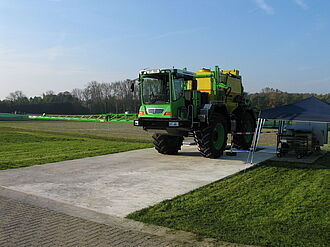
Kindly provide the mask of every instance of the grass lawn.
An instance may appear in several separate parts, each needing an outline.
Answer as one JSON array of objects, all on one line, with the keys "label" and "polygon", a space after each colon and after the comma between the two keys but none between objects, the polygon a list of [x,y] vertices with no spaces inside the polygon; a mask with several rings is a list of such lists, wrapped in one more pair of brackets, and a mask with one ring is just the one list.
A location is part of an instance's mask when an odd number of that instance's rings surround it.
[{"label": "grass lawn", "polygon": [[42,132],[49,133],[65,133],[70,136],[93,137],[101,138],[111,140],[120,140],[133,141],[150,142],[152,141],[151,134],[143,130],[142,127],[134,127],[132,123],[125,123],[92,122],[63,121],[45,121],[32,120],[28,121],[0,121],[0,127],[5,127]]},{"label": "grass lawn", "polygon": [[[144,131],[141,127],[133,127],[131,123],[120,123],[104,122],[88,122],[66,121],[43,121],[32,120],[28,121],[0,121],[0,127],[7,127],[14,128],[22,130],[26,130],[42,132],[49,133],[65,133],[70,136],[93,137],[101,138],[111,140],[122,140],[131,141],[148,142],[152,142],[152,133]],[[260,140],[260,145],[276,145],[276,133],[267,134],[261,135]],[[191,138],[185,138],[188,139],[193,139]],[[230,141],[230,134],[229,139]]]},{"label": "grass lawn", "polygon": [[121,141],[116,141],[103,139],[74,136],[65,134],[53,133],[52,134],[22,129],[16,129],[5,127],[0,127],[0,170],[12,168],[16,168],[47,163],[80,158],[113,153],[143,148],[152,147],[152,144],[148,143]]},{"label": "grass lawn", "polygon": [[266,161],[244,173],[242,172],[226,179],[215,182],[188,193],[130,214],[127,218],[158,225],[192,232],[202,237],[212,237],[227,242],[267,246],[329,246],[330,228],[330,153],[313,164],[291,163]]}]

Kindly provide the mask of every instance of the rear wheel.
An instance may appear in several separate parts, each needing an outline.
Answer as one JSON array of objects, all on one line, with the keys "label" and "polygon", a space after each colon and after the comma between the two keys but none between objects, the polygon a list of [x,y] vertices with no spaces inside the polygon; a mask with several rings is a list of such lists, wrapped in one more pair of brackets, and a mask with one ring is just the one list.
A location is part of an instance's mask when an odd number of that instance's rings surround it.
[{"label": "rear wheel", "polygon": [[195,131],[195,140],[198,146],[198,148],[202,156],[209,158],[217,158],[222,155],[226,147],[227,141],[227,123],[225,118],[221,113],[217,113],[212,116],[210,120],[210,124],[204,128],[200,130]]},{"label": "rear wheel", "polygon": [[[244,111],[242,110],[235,114],[236,115],[237,127],[237,132],[254,132],[256,127],[256,121],[254,117],[252,112],[248,111]],[[233,143],[235,148],[241,149],[245,149],[245,150],[250,148],[253,138],[253,134],[249,134],[247,135],[234,135],[233,138]]]},{"label": "rear wheel", "polygon": [[173,155],[178,153],[178,152],[181,148],[183,141],[184,138],[181,136],[172,136],[164,134],[155,134],[152,136],[154,140],[153,143],[155,148],[159,153],[164,154]]}]

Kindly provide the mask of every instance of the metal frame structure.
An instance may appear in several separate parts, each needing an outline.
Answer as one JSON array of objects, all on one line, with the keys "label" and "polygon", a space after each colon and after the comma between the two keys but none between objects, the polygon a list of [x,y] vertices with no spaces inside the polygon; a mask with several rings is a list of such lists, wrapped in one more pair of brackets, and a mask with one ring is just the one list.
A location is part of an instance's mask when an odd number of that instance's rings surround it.
[{"label": "metal frame structure", "polygon": [[257,149],[258,144],[260,137],[261,132],[264,124],[265,123],[265,119],[260,118],[260,113],[257,122],[257,124],[255,132],[254,132],[252,144],[250,148],[250,151],[247,158],[246,164],[250,163],[251,164],[253,163],[254,155]]},{"label": "metal frame structure", "polygon": [[133,113],[127,113],[129,114],[122,113],[124,114],[105,114],[85,115],[34,115],[29,115],[30,120],[31,119],[46,120],[55,120],[76,121],[81,121],[100,122],[124,122],[133,123],[134,118],[137,118],[137,114]]}]

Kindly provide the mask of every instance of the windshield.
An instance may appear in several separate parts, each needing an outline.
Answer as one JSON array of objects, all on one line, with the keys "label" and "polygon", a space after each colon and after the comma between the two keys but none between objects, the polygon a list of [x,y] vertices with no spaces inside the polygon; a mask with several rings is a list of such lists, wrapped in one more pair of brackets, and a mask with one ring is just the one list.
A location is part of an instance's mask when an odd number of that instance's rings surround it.
[{"label": "windshield", "polygon": [[143,78],[142,89],[143,102],[146,104],[165,104],[170,102],[168,79],[168,75],[161,75],[163,76],[151,77],[145,77]]}]

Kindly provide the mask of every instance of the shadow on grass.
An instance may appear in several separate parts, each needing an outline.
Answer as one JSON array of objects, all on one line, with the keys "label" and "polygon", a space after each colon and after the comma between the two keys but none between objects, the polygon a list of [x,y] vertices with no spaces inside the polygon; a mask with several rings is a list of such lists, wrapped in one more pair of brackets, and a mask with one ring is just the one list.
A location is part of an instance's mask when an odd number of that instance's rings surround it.
[{"label": "shadow on grass", "polygon": [[285,168],[302,169],[313,169],[311,170],[318,169],[330,169],[330,152],[328,152],[322,156],[313,163],[294,162],[276,161],[268,160],[260,163],[258,166],[279,167]]}]

